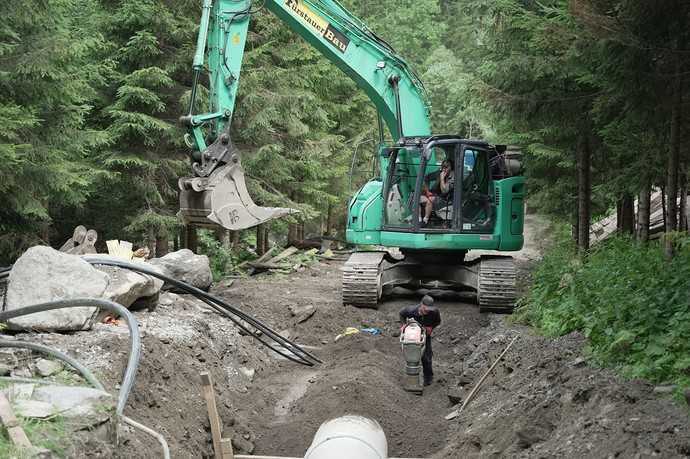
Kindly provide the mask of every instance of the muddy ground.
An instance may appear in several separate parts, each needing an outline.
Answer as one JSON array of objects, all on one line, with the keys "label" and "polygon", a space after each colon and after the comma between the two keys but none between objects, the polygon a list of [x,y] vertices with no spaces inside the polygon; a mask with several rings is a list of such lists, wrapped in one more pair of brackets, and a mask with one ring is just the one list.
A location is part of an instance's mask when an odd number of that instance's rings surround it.
[{"label": "muddy ground", "polygon": [[[361,310],[340,304],[340,261],[324,261],[292,275],[261,275],[218,285],[214,292],[305,346],[325,362],[308,368],[285,360],[257,344],[252,337],[240,335],[234,325],[191,297],[166,294],[156,312],[138,312],[144,346],[137,380],[125,414],[163,433],[175,458],[211,457],[211,439],[205,404],[200,394],[199,371],[210,371],[214,379],[226,436],[232,436],[236,451],[302,457],[319,425],[328,419],[353,412],[377,419],[388,436],[390,456],[428,458],[489,457],[603,457],[689,457],[690,433],[686,407],[657,395],[644,381],[625,381],[609,371],[590,366],[583,353],[585,339],[575,333],[555,340],[542,337],[529,328],[512,324],[506,317],[478,313],[476,305],[454,296],[437,298],[443,321],[433,336],[435,381],[419,396],[403,391],[401,383],[403,365],[396,336],[398,309],[418,301],[418,294],[387,299],[378,310]],[[95,330],[67,335],[39,335],[38,340],[68,351],[95,371],[114,393],[124,368],[128,343],[125,326],[99,325]],[[141,433],[124,428],[119,450],[87,433],[74,438],[69,457],[160,458],[159,446]],[[518,340],[466,410],[454,420],[443,419],[454,407],[448,393],[462,399],[515,335]],[[533,231],[534,237],[520,256],[521,280],[527,285],[530,264],[538,255],[541,234]],[[334,340],[347,327],[378,327],[383,334],[376,336],[361,333]],[[290,310],[302,305],[314,305],[315,314],[303,322]]]}]

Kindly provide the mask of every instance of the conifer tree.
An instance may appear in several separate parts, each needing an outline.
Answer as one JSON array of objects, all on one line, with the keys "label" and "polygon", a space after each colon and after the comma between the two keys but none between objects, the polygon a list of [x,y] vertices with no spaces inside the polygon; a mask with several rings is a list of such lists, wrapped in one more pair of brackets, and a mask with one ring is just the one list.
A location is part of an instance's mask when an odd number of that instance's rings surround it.
[{"label": "conifer tree", "polygon": [[92,57],[103,46],[102,38],[87,20],[91,14],[97,14],[97,4],[90,0],[24,0],[18,4],[6,5],[0,30],[0,203],[0,263],[11,261],[29,245],[37,242],[50,243],[50,228],[55,208],[84,205],[99,171],[88,158],[91,151],[102,147],[106,138],[102,130],[86,128],[98,88],[103,82],[102,76],[107,66]]}]

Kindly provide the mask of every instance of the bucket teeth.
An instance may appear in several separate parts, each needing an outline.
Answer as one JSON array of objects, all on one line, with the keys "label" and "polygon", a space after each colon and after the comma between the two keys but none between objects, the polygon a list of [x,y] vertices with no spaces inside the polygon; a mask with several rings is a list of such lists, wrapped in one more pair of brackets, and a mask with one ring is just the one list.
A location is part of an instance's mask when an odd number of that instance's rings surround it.
[{"label": "bucket teeth", "polygon": [[185,224],[199,226],[219,226],[235,231],[253,227],[273,219],[282,217],[297,212],[295,209],[266,207],[257,206],[250,197],[246,187],[243,170],[239,164],[225,165],[213,171],[209,177],[182,178],[179,182],[180,188],[180,216]]}]

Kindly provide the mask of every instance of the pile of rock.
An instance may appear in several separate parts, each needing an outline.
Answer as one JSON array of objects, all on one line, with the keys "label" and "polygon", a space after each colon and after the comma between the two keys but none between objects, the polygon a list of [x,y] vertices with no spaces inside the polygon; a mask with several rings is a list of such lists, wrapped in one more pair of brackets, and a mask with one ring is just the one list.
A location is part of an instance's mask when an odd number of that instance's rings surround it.
[{"label": "pile of rock", "polygon": [[[155,277],[116,267],[104,266],[94,267],[79,256],[61,252],[45,246],[37,246],[29,249],[15,263],[10,273],[2,310],[6,311],[51,301],[78,298],[101,298],[118,303],[128,308],[146,307],[152,310],[157,303],[161,288],[169,288],[163,281]],[[208,258],[184,249],[157,259],[130,262],[190,284],[201,289],[208,290],[212,281]],[[8,323],[9,328],[17,330],[52,331],[73,331],[90,329],[99,314],[98,307],[77,307],[37,313],[12,319]],[[107,254],[98,256],[107,259]]]}]

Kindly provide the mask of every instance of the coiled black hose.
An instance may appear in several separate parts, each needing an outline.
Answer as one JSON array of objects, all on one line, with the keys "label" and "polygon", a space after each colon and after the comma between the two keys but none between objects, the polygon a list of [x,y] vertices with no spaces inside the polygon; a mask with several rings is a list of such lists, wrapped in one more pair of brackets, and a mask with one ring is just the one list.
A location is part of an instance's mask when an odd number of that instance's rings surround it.
[{"label": "coiled black hose", "polygon": [[[102,265],[119,267],[159,278],[199,298],[218,312],[227,317],[241,329],[278,354],[291,361],[312,367],[316,363],[322,363],[322,361],[295,343],[285,338],[260,321],[229,304],[217,297],[190,285],[150,269],[131,263],[105,258],[99,258],[95,256],[83,256],[84,260],[94,265]],[[249,330],[240,320],[249,324],[292,354],[285,353],[266,342],[260,334]]]},{"label": "coiled black hose", "polygon": [[141,348],[141,344],[137,321],[130,311],[119,304],[104,299],[88,298],[74,298],[76,299],[61,300],[43,303],[8,311],[0,312],[0,323],[10,319],[35,313],[52,310],[76,307],[92,307],[96,306],[107,310],[124,318],[127,323],[129,329],[131,340],[131,347],[128,361],[118,397],[116,412],[117,416],[122,416],[124,408],[134,383],[136,372],[140,358]]}]

